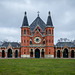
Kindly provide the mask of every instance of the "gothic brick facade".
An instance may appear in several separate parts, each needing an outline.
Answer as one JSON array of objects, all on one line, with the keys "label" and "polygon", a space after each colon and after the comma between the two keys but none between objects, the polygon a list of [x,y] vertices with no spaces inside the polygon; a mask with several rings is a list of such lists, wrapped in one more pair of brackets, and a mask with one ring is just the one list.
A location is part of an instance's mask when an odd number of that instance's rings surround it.
[{"label": "gothic brick facade", "polygon": [[54,27],[52,21],[50,11],[48,14],[47,23],[46,23],[40,18],[39,13],[36,19],[32,22],[33,23],[29,25],[27,17],[27,13],[25,11],[25,13],[22,26],[21,27],[21,44],[16,42],[5,42],[1,45],[0,46],[0,58],[19,58],[17,57],[22,58],[75,58],[75,44],[72,42],[58,42],[55,46],[54,43]]}]

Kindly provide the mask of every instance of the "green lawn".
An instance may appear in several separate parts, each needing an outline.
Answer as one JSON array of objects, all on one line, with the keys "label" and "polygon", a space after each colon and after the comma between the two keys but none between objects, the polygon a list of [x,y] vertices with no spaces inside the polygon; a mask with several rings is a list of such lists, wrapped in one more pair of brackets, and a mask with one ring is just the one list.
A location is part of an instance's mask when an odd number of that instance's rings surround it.
[{"label": "green lawn", "polygon": [[75,59],[0,59],[0,75],[75,75]]}]

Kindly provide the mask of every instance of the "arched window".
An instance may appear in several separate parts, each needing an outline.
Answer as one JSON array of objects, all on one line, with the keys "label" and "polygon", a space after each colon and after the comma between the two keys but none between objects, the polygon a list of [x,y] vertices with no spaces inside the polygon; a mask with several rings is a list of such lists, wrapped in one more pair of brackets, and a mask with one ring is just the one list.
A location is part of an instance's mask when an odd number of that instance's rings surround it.
[{"label": "arched window", "polygon": [[51,30],[49,30],[49,34],[51,34]]},{"label": "arched window", "polygon": [[32,43],[32,41],[30,41],[30,46]]},{"label": "arched window", "polygon": [[46,33],[47,35],[47,31],[46,29]]},{"label": "arched window", "polygon": [[44,46],[45,44],[45,39],[43,42]]},{"label": "arched window", "polygon": [[24,34],[26,34],[26,30],[24,30]]}]

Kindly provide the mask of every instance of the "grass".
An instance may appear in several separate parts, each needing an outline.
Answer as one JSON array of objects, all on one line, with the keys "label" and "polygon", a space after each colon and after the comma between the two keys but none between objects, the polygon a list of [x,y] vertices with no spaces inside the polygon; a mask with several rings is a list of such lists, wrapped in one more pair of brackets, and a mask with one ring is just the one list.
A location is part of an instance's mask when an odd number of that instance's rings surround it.
[{"label": "grass", "polygon": [[0,75],[75,75],[75,59],[0,59]]}]

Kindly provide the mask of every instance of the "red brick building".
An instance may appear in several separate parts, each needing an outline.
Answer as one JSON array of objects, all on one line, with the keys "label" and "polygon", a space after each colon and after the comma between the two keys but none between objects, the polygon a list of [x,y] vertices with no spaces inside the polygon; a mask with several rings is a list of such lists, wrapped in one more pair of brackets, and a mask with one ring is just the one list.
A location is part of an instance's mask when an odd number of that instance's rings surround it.
[{"label": "red brick building", "polygon": [[51,19],[51,15],[49,11],[48,15],[47,22],[46,24],[39,16],[39,13],[37,17],[34,21],[33,21],[31,25],[29,25],[27,17],[27,13],[25,11],[25,17],[24,15],[23,23],[21,27],[21,44],[20,44],[16,42],[7,42],[3,43],[0,47],[0,57],[3,58],[1,57],[6,58],[19,58],[17,57],[26,58],[75,58],[75,44],[72,42],[58,42],[55,46],[54,43],[54,27]]},{"label": "red brick building", "polygon": [[45,24],[43,20],[39,17],[39,13],[37,17],[34,21],[33,21],[31,25],[28,24],[27,15],[25,11],[25,14],[23,22],[21,29],[21,57],[33,57],[37,58],[44,57],[48,58],[49,57],[54,58],[54,29],[51,18],[50,13],[51,12],[49,12],[47,20],[47,24]]}]

